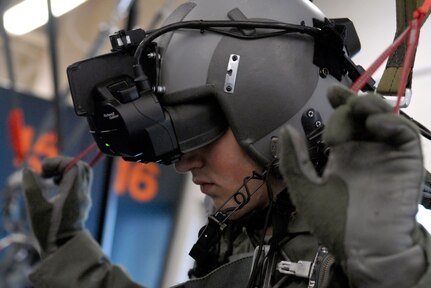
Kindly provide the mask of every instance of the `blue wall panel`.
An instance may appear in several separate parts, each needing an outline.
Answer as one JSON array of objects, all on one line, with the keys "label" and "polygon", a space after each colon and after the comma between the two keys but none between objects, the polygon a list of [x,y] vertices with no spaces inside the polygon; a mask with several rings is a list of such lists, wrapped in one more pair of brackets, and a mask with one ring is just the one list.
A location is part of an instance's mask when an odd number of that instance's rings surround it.
[{"label": "blue wall panel", "polygon": [[[102,188],[105,161],[101,161],[95,166],[92,193],[93,206],[87,221],[86,226],[95,237],[103,229],[102,247],[114,263],[121,265],[127,270],[134,280],[150,288],[159,287],[172,234],[178,205],[180,201],[184,176],[175,173],[172,167],[126,162],[116,158],[114,165],[106,209],[103,209],[105,204]],[[13,165],[13,150],[10,144],[7,126],[7,120],[11,105],[11,93],[6,89],[0,88],[0,191],[3,191],[9,176],[18,169]],[[52,132],[55,123],[51,114],[51,103],[31,95],[19,94],[20,102],[24,112],[26,125],[32,129],[40,137]],[[62,112],[66,147],[63,154],[71,156],[75,156],[93,142],[91,137],[87,130],[85,119],[76,116],[72,108],[69,107]],[[9,233],[3,225],[4,215],[4,195],[0,192],[0,206],[2,212],[0,216],[0,238]],[[29,153],[37,163],[47,156],[32,146]],[[92,158],[93,154],[84,159],[88,161]],[[41,128],[41,123],[48,123],[45,127]],[[0,267],[3,260],[0,253]]]}]

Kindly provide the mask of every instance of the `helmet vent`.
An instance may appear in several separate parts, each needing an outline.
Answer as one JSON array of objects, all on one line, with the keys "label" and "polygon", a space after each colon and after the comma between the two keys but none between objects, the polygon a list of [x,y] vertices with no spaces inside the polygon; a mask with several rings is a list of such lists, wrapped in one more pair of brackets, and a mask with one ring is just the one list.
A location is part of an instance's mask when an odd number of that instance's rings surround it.
[{"label": "helmet vent", "polygon": [[232,94],[234,91],[238,66],[239,66],[240,56],[236,54],[231,54],[229,58],[229,61],[227,67],[225,80],[224,87],[224,92]]}]

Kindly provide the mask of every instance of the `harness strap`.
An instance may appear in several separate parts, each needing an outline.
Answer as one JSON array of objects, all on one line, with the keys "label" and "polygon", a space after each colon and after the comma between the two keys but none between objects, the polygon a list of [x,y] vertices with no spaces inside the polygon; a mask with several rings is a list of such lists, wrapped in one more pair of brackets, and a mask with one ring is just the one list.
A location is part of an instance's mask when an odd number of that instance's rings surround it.
[{"label": "harness strap", "polygon": [[[403,43],[389,58],[387,62],[386,67],[377,88],[377,92],[384,95],[396,95],[399,87],[399,83],[401,79],[403,61],[406,53],[406,43]],[[394,39],[396,39],[408,26],[413,17],[413,12],[423,4],[424,0],[396,0],[396,19],[397,23],[396,27],[396,31]],[[413,59],[409,72],[409,76],[406,88],[411,88],[412,80],[412,71],[414,63]],[[430,13],[426,16],[428,17]]]},{"label": "harness strap", "polygon": [[253,257],[254,256],[250,255],[239,259],[235,261],[230,262],[221,266],[205,276],[200,278],[190,280],[184,283],[175,286],[172,288],[221,288],[232,287],[239,288],[246,287],[249,279]]}]

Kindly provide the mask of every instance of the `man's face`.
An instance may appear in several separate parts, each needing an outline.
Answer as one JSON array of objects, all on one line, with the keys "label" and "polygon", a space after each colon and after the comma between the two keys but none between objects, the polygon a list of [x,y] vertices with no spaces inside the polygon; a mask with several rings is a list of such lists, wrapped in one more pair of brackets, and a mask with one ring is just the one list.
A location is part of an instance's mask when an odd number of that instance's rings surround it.
[{"label": "man's face", "polygon": [[[194,183],[200,186],[201,191],[212,199],[216,209],[220,208],[225,202],[230,197],[235,193],[242,184],[245,177],[252,175],[252,171],[262,172],[262,168],[258,165],[242,150],[229,128],[224,135],[213,143],[183,155],[179,161],[175,163],[175,168],[177,172],[184,173],[190,171],[192,174],[192,179]],[[264,206],[268,201],[266,185],[264,185],[251,197],[250,202],[234,215],[234,219],[241,216],[255,208]],[[263,182],[254,180],[249,185],[251,192]],[[226,204],[223,209],[230,207],[237,207],[233,199]]]}]

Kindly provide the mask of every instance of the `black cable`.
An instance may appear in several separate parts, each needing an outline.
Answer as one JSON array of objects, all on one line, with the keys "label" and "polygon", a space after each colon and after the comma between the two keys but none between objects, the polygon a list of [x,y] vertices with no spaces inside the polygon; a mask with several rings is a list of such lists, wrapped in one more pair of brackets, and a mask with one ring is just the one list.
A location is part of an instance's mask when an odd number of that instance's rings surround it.
[{"label": "black cable", "polygon": [[421,129],[420,128],[420,132],[422,136],[429,140],[431,140],[431,133],[428,132]]},{"label": "black cable", "polygon": [[263,249],[263,245],[265,238],[266,234],[266,230],[267,230],[270,217],[272,213],[272,204],[270,204],[265,220],[264,228],[261,237],[259,241],[259,246],[258,244],[259,249],[258,253],[255,259],[254,260],[253,267],[249,280],[247,287],[248,288],[253,288],[255,284],[258,271],[258,268]]},{"label": "black cable", "polygon": [[247,288],[254,288],[258,271],[258,266],[262,255],[263,245],[269,223],[269,220],[272,214],[272,210],[274,202],[274,197],[272,187],[270,181],[269,183],[269,178],[271,174],[271,169],[274,168],[275,160],[269,164],[265,174],[265,178],[264,180],[266,184],[269,203],[269,208],[266,215],[265,222],[262,234],[258,244],[259,250],[254,261],[252,265],[253,267],[247,286]]},{"label": "black cable", "polygon": [[431,131],[425,126],[404,112],[402,111],[400,111],[400,115],[411,121],[418,127],[421,134],[421,135],[429,140],[431,140]]},{"label": "black cable", "polygon": [[[244,29],[251,28],[259,28],[266,29],[283,30],[287,33],[302,33],[314,36],[320,32],[320,29],[303,25],[297,25],[279,22],[257,21],[221,21],[217,20],[215,21],[194,20],[190,21],[185,21],[173,23],[156,30],[145,38],[138,46],[134,55],[136,65],[140,65],[142,54],[153,40],[164,34],[174,30],[183,29],[194,29],[203,31],[215,28],[240,28]],[[234,34],[234,37],[243,37],[238,34]]]},{"label": "black cable", "polygon": [[400,114],[413,122],[422,130],[423,130],[428,133],[431,133],[431,131],[425,126],[404,112],[402,111],[400,111]]},{"label": "black cable", "polygon": [[241,33],[239,33],[235,31],[218,29],[214,28],[208,28],[205,30],[219,34],[228,36],[241,39],[250,40],[266,38],[273,37],[286,34],[286,33],[290,33],[287,31],[281,31],[265,33],[258,33],[249,35],[245,35]]},{"label": "black cable", "polygon": [[[148,77],[145,73],[141,63],[142,55],[153,40],[162,35],[171,31],[181,29],[193,29],[200,30],[202,34],[205,30],[217,28],[224,28],[253,29],[260,28],[265,29],[282,30],[286,33],[304,33],[316,37],[321,30],[318,28],[301,25],[297,25],[279,22],[257,21],[233,21],[217,20],[213,21],[195,20],[187,21],[176,22],[162,27],[145,37],[139,44],[134,54],[134,59],[135,63],[133,66],[133,72],[135,76],[134,81],[138,89],[139,93],[152,93],[152,88]],[[230,34],[231,37],[243,38],[244,36],[238,33],[239,34]]]}]

